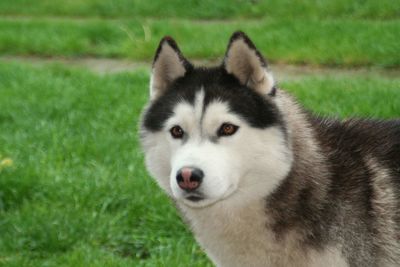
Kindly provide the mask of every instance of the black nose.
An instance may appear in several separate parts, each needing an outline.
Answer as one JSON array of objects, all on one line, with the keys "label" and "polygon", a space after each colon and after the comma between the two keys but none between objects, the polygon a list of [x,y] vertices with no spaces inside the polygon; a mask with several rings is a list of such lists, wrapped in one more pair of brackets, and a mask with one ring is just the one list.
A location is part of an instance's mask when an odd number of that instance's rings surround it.
[{"label": "black nose", "polygon": [[182,167],[178,172],[176,177],[179,187],[184,190],[189,192],[192,191],[196,190],[200,185],[204,176],[204,175],[203,171],[197,168],[189,167]]}]

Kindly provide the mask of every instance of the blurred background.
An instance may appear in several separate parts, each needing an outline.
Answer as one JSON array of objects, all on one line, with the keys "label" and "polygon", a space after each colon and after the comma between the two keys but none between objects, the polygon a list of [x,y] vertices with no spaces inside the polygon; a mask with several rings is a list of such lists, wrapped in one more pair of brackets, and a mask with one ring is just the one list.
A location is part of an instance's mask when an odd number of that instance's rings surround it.
[{"label": "blurred background", "polygon": [[400,118],[400,0],[334,0],[330,1],[246,0],[175,0],[169,1],[113,0],[0,0],[0,266],[212,266],[177,214],[173,205],[146,173],[137,137],[137,127],[140,111],[147,100],[149,75],[152,58],[159,41],[165,35],[171,35],[178,43],[185,56],[197,64],[218,64],[222,58],[230,35],[237,29],[245,31],[268,60],[280,86],[291,92],[308,108],[319,114],[345,118],[351,115],[380,118]]}]

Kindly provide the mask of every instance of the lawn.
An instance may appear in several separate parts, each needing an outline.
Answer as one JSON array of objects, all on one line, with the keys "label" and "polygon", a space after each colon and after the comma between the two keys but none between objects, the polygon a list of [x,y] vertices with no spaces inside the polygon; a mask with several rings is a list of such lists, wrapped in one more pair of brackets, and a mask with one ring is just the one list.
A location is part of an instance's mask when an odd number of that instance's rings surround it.
[{"label": "lawn", "polygon": [[[136,134],[139,113],[147,98],[148,71],[143,70],[127,73],[99,76],[84,70],[53,66],[37,68],[12,64],[1,64],[0,103],[0,149],[1,159],[10,159],[13,165],[0,168],[0,264],[7,266],[124,266],[207,266],[207,260],[177,215],[171,203],[145,172]],[[321,114],[345,117],[351,114],[362,116],[391,118],[400,115],[400,79],[341,75],[334,77],[314,75],[281,84],[297,96],[309,108]]]},{"label": "lawn", "polygon": [[255,43],[265,54],[271,62],[322,65],[345,66],[360,66],[367,65],[372,66],[395,67],[400,65],[398,33],[400,32],[400,20],[381,21],[357,20],[326,20],[322,22],[318,20],[300,19],[293,20],[287,19],[270,19],[255,21],[211,22],[202,22],[178,19],[170,20],[107,20],[31,19],[14,21],[0,18],[0,53],[14,55],[20,55],[80,57],[94,56],[111,57],[127,57],[138,60],[150,60],[161,38],[168,34],[174,37],[188,57],[214,59],[223,55],[229,37],[236,29],[241,29],[248,33]]},{"label": "lawn", "polygon": [[[174,36],[188,58],[216,60],[222,58],[230,33],[239,28],[245,30],[272,63],[306,65],[315,65],[320,68],[335,67],[334,75],[324,71],[312,73],[281,81],[280,85],[298,97],[301,103],[318,114],[345,118],[351,116],[386,118],[400,117],[400,76],[379,74],[390,71],[397,73],[400,66],[400,42],[397,37],[400,30],[400,2],[386,0],[370,1],[301,1],[290,1],[236,1],[235,5],[223,0],[210,9],[211,1],[191,1],[175,0],[161,9],[159,1],[115,1],[85,0],[61,1],[39,0],[33,5],[27,0],[2,0],[0,4],[0,56],[19,56],[18,63],[0,61],[0,266],[99,266],[212,266],[177,213],[172,203],[146,172],[137,137],[138,116],[148,96],[149,69],[138,69],[111,74],[100,75],[83,68],[52,64],[38,66],[23,62],[25,56],[40,58],[77,58],[98,57],[118,58],[150,62],[159,39],[166,34]],[[376,71],[346,72],[349,67],[370,68]]]},{"label": "lawn", "polygon": [[27,0],[2,0],[0,4],[0,53],[10,55],[48,57],[98,57],[129,58],[137,60],[150,60],[159,41],[165,35],[171,35],[178,41],[186,55],[196,58],[216,59],[223,53],[228,39],[232,32],[239,29],[247,32],[271,62],[337,66],[365,66],[396,67],[400,66],[398,33],[400,32],[400,1],[386,0],[347,1],[343,0],[327,1],[308,0],[304,1],[271,0],[265,1],[249,1],[235,0],[233,5],[229,0],[216,1],[174,0],[167,3],[161,0],[149,1],[114,1],[110,0],[60,1],[39,0],[30,5]]},{"label": "lawn", "polygon": [[389,19],[398,18],[400,14],[400,2],[391,0],[355,0],[350,2],[346,0],[323,1],[319,0],[255,0],[251,1],[235,0],[221,0],[217,1],[209,0],[171,0],[167,1],[157,0],[152,1],[134,0],[122,0],[118,1],[108,0],[61,0],[57,1],[47,0],[37,0],[34,5],[28,0],[1,0],[0,5],[0,14],[16,16],[26,15],[33,16],[99,17],[114,18],[127,17],[125,18],[137,17],[170,18],[181,17],[193,19],[218,19],[257,18],[273,17],[278,18],[308,17],[317,18],[347,18],[345,17],[368,19]]},{"label": "lawn", "polygon": [[156,266],[161,262],[168,266],[186,266],[192,262],[205,262],[204,257],[183,225],[169,201],[146,175],[136,137],[138,114],[145,101],[148,75],[145,71],[103,77],[99,77],[84,71],[74,71],[55,66],[42,69],[34,69],[11,64],[0,66],[1,79],[0,90],[0,151],[1,157],[12,160],[12,166],[4,167],[0,170],[0,263],[12,266],[104,266],[105,262],[113,266]]}]

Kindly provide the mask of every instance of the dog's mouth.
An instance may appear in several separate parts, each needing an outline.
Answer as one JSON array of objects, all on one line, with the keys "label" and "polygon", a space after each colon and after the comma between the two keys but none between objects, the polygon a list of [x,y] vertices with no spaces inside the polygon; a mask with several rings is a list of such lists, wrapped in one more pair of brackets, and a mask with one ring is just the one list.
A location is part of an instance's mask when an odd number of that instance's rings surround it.
[{"label": "dog's mouth", "polygon": [[209,198],[201,194],[196,194],[190,193],[183,197],[183,204],[192,208],[204,208],[212,205],[216,203],[224,200],[232,195],[235,191],[235,190],[234,186],[230,186],[223,196],[219,198]]},{"label": "dog's mouth", "polygon": [[187,206],[194,208],[201,208],[209,205],[211,201],[212,202],[215,202],[213,201],[201,193],[199,192],[192,192],[184,195],[181,199],[182,203],[186,205]]},{"label": "dog's mouth", "polygon": [[186,199],[191,201],[194,202],[198,202],[204,199],[204,197],[197,195],[190,195],[186,197]]},{"label": "dog's mouth", "polygon": [[184,195],[184,199],[188,201],[189,202],[194,202],[192,203],[201,202],[203,200],[207,199],[206,198],[203,194],[202,192],[198,191],[194,192],[189,192]]}]

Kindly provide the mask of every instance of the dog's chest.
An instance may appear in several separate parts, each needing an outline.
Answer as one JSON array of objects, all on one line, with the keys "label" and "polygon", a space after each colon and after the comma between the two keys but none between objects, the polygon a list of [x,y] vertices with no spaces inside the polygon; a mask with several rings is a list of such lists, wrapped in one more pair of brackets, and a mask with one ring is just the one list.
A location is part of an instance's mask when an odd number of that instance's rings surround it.
[{"label": "dog's chest", "polygon": [[273,232],[270,231],[267,226],[267,217],[264,211],[264,207],[261,202],[259,205],[252,205],[240,210],[231,211],[227,208],[217,211],[216,209],[204,210],[200,210],[192,212],[185,212],[192,225],[196,238],[205,250],[207,254],[217,266],[223,267],[248,266],[300,267],[304,266],[336,266],[334,267],[348,266],[337,249],[331,248],[319,251],[303,246],[299,240],[299,235],[295,232],[288,233],[283,239],[277,240]]}]

